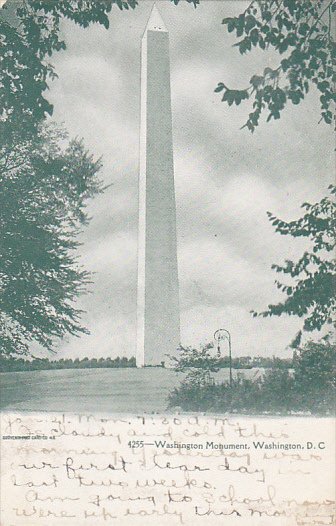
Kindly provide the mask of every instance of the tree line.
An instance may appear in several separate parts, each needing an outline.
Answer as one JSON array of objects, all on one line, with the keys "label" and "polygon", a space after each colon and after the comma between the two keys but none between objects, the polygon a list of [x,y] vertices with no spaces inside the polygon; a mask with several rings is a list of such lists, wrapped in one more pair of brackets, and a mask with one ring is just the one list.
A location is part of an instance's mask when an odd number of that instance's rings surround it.
[{"label": "tree line", "polygon": [[74,369],[110,368],[125,368],[136,367],[135,357],[119,357],[113,358],[109,357],[105,358],[91,358],[85,357],[82,359],[77,358],[75,359],[70,358],[66,359],[51,360],[48,358],[33,358],[31,361],[23,358],[16,358],[1,356],[0,359],[0,372],[15,372],[24,371],[47,370]]},{"label": "tree line", "polygon": [[[36,358],[30,359],[0,356],[0,372],[13,372],[39,370],[76,369],[99,368],[115,368],[136,367],[136,362],[135,357],[126,358],[126,356],[113,358],[109,357],[93,358],[84,357],[83,359],[75,358],[52,360],[48,358]],[[266,357],[258,356],[254,357],[248,356],[241,356],[232,359],[232,367],[235,369],[247,369],[255,367],[264,368],[269,368],[276,367],[282,369],[291,369],[294,360],[275,357]],[[217,358],[216,362],[219,369],[229,367],[229,356]]]}]

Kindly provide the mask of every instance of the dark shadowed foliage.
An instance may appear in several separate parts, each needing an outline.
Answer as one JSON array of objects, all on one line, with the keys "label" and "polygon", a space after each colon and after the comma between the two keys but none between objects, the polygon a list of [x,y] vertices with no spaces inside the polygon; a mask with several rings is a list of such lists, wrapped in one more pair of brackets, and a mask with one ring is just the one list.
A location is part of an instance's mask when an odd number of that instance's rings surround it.
[{"label": "dark shadowed foliage", "polygon": [[204,346],[200,350],[190,347],[183,347],[181,344],[178,350],[178,356],[170,356],[173,368],[177,372],[186,373],[185,381],[189,384],[196,385],[202,385],[208,382],[211,377],[210,373],[218,372],[220,362],[218,357],[213,356],[213,346],[211,343]]},{"label": "dark shadowed foliage", "polygon": [[[57,77],[54,67],[49,61],[52,54],[66,49],[66,41],[61,37],[60,27],[62,20],[67,19],[84,28],[96,23],[101,25],[108,29],[110,25],[109,15],[113,8],[127,11],[135,8],[139,3],[135,0],[59,0],[55,1],[45,0],[8,0],[0,11],[0,51],[1,55],[0,84],[0,137],[11,133],[13,127],[3,126],[4,122],[15,126],[19,125],[23,133],[34,128],[37,123],[53,112],[53,108],[45,96],[49,81]],[[187,0],[191,4],[197,6],[198,0]],[[177,5],[181,0],[172,0]]]},{"label": "dark shadowed foliage", "polygon": [[89,219],[85,210],[87,200],[103,190],[97,175],[101,165],[85,149],[81,140],[68,141],[65,131],[55,126],[40,126],[24,140],[21,134],[17,143],[3,144],[0,150],[0,222],[1,238],[0,261],[0,350],[7,355],[28,353],[30,343],[35,341],[51,351],[54,340],[68,334],[76,335],[86,331],[79,322],[81,312],[74,307],[73,303],[77,296],[85,291],[90,278],[89,273],[81,268],[74,253],[79,245],[77,237]]},{"label": "dark shadowed foliage", "polygon": [[[327,341],[316,343],[311,341],[294,354],[293,368],[279,367],[279,362],[274,360],[273,366],[255,380],[245,378],[243,373],[238,373],[237,378],[233,380],[231,388],[229,382],[215,383],[214,377],[204,376],[202,382],[194,381],[193,375],[189,374],[169,395],[168,402],[170,408],[178,407],[185,411],[202,411],[218,413],[275,414],[305,413],[316,414],[329,414],[334,412],[335,408],[336,380],[336,346]],[[191,359],[188,363],[188,371],[199,369],[199,361],[196,358],[194,368]]]},{"label": "dark shadowed foliage", "polygon": [[279,53],[279,65],[275,68],[266,67],[263,72],[259,72],[252,76],[246,89],[231,89],[222,81],[214,91],[222,93],[222,100],[230,105],[234,104],[238,105],[244,100],[253,100],[252,109],[244,126],[253,132],[258,125],[262,112],[268,111],[267,121],[279,118],[288,101],[297,106],[313,86],[319,91],[321,106],[321,120],[328,124],[332,123],[333,113],[332,109],[335,99],[333,62],[336,57],[336,49],[333,33],[332,21],[336,10],[336,0],[306,0],[302,1],[284,0],[253,0],[246,9],[237,17],[224,18],[223,22],[229,33],[235,33],[239,40],[234,44],[242,55],[258,48],[263,50],[274,49]]},{"label": "dark shadowed foliage", "polygon": [[67,359],[51,360],[48,358],[34,358],[32,359],[16,358],[9,356],[0,356],[0,372],[36,371],[43,370],[77,369],[90,369],[113,368],[125,368],[136,367],[135,358],[119,357],[113,358],[109,357],[105,358],[91,358],[85,357],[82,359],[73,359],[71,358]]},{"label": "dark shadowed foliage", "polygon": [[[276,280],[276,286],[287,295],[284,301],[274,305],[269,305],[267,310],[258,314],[254,311],[254,316],[269,316],[294,315],[304,318],[303,331],[309,331],[320,330],[324,327],[335,325],[333,315],[336,306],[335,287],[335,279],[336,275],[334,253],[335,249],[336,215],[336,206],[334,198],[336,187],[330,185],[331,196],[326,196],[319,202],[314,204],[306,203],[302,205],[306,212],[300,219],[289,222],[283,221],[268,213],[271,223],[275,226],[275,230],[282,235],[289,235],[293,237],[305,237],[311,241],[311,249],[307,251],[296,261],[286,260],[283,266],[275,264],[271,267],[279,273],[286,275],[292,281],[288,285]],[[292,343],[293,347],[300,345],[301,331]]]}]

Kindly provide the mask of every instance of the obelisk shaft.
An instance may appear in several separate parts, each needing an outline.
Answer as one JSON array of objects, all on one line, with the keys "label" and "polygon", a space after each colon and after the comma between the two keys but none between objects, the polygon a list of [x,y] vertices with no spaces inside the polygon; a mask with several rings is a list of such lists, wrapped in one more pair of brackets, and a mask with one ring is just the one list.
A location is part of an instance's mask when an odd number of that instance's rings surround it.
[{"label": "obelisk shaft", "polygon": [[142,43],[141,72],[141,122],[140,155],[139,196],[138,281],[137,316],[137,366],[150,365],[158,365],[163,362],[168,363],[167,354],[175,354],[180,338],[179,299],[177,256],[176,221],[171,104],[170,83],[169,37],[158,12],[154,6]]}]

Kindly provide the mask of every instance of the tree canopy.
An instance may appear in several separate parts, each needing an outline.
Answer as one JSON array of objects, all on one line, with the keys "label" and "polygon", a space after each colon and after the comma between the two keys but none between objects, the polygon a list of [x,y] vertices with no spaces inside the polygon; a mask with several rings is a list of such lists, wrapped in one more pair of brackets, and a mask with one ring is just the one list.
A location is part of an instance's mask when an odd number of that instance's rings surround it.
[{"label": "tree canopy", "polygon": [[[55,2],[48,0],[9,0],[0,11],[0,51],[1,62],[0,85],[0,136],[12,133],[12,126],[31,128],[47,116],[53,114],[53,107],[47,99],[45,94],[48,87],[48,82],[56,78],[57,74],[49,60],[53,53],[66,49],[66,43],[60,34],[60,24],[63,19],[67,19],[85,28],[94,23],[109,28],[109,14],[114,6],[122,10],[134,9],[139,3],[135,0],[59,0]],[[185,0],[196,6],[199,0]],[[172,0],[177,5],[181,0]],[[7,16],[10,10],[11,16]]]},{"label": "tree canopy", "polygon": [[[60,35],[60,24],[62,19],[68,19],[83,27],[87,27],[92,23],[99,23],[108,29],[109,25],[108,15],[114,4],[123,9],[134,8],[137,3],[133,0],[124,1],[114,0],[108,0],[101,2],[94,0],[63,0],[55,2],[34,0],[23,1],[9,0],[3,8],[3,15],[0,19],[1,65],[0,99],[1,115],[1,121],[6,122],[25,124],[31,126],[45,117],[52,114],[53,108],[46,98],[45,93],[48,86],[48,82],[57,76],[53,67],[48,60],[53,52],[66,49],[66,44]],[[12,18],[17,20],[15,24],[9,22],[6,18],[6,9],[12,9]]]},{"label": "tree canopy", "polygon": [[[273,264],[272,268],[278,273],[283,274],[292,279],[292,283],[286,285],[276,279],[276,286],[287,295],[285,300],[277,304],[269,305],[266,311],[259,313],[254,312],[254,316],[280,316],[285,314],[298,316],[304,318],[303,330],[309,332],[333,325],[336,326],[333,316],[336,307],[335,286],[336,273],[334,255],[336,243],[335,237],[336,227],[336,206],[334,196],[336,192],[336,186],[330,185],[330,195],[323,198],[320,202],[314,204],[303,203],[302,207],[305,211],[304,215],[297,220],[286,222],[276,217],[268,211],[269,219],[277,232],[283,235],[289,235],[293,237],[307,237],[311,242],[311,249],[305,252],[296,262],[287,259],[283,265]],[[301,337],[301,330],[292,345],[298,347]]]},{"label": "tree canopy", "polygon": [[54,340],[68,334],[77,335],[86,331],[79,322],[81,311],[72,306],[74,299],[85,290],[90,278],[89,273],[81,268],[74,253],[79,245],[77,237],[88,218],[85,208],[87,199],[104,190],[97,176],[101,164],[86,151],[82,142],[78,140],[67,141],[67,134],[55,125],[41,126],[24,141],[22,137],[14,146],[3,145],[0,150],[0,227],[1,235],[0,270],[0,347],[6,355],[28,354],[30,342],[36,342],[52,351]]},{"label": "tree canopy", "polygon": [[293,366],[294,364],[295,377],[303,392],[308,393],[315,389],[326,389],[331,388],[336,389],[336,345],[325,341],[318,342],[308,341],[305,346],[294,353]]},{"label": "tree canopy", "polygon": [[[255,49],[268,50],[272,49],[278,52],[280,57],[279,65],[275,68],[266,67],[263,72],[252,76],[246,89],[231,89],[224,82],[220,82],[215,90],[229,106],[238,105],[243,101],[252,101],[252,110],[242,128],[246,127],[253,133],[258,126],[263,112],[268,112],[267,121],[279,119],[287,103],[298,104],[304,99],[311,87],[315,86],[320,96],[321,120],[328,124],[332,123],[333,114],[332,110],[335,99],[335,76],[333,66],[336,56],[333,20],[336,9],[336,0],[252,0],[244,11],[238,17],[226,17],[222,22],[230,33],[234,33],[239,40],[234,44],[242,55]],[[292,278],[293,283],[285,284],[277,280],[275,285],[288,296],[283,302],[269,305],[267,310],[260,313],[252,311],[254,316],[269,316],[296,315],[304,319],[303,331],[320,330],[333,324],[332,318],[336,303],[334,295],[335,285],[335,263],[334,259],[336,218],[335,213],[335,186],[329,186],[331,193],[315,204],[304,203],[302,207],[305,211],[304,215],[297,220],[286,222],[268,212],[268,216],[276,231],[283,235],[307,237],[312,242],[311,249],[305,252],[296,263],[287,259],[283,265],[273,264],[273,269]],[[302,331],[299,331],[291,346],[296,347],[300,344]]]},{"label": "tree canopy", "polygon": [[222,94],[222,100],[230,105],[234,104],[238,105],[245,100],[253,100],[253,107],[244,126],[253,132],[258,125],[262,113],[268,111],[267,121],[279,118],[288,101],[296,106],[304,99],[311,86],[315,86],[320,94],[321,118],[325,123],[330,124],[333,116],[332,105],[335,100],[334,84],[335,80],[333,65],[336,55],[336,48],[333,36],[332,20],[336,9],[336,0],[253,0],[242,14],[236,17],[224,18],[223,23],[229,32],[234,33],[239,40],[234,44],[242,55],[256,48],[264,50],[273,48],[283,57],[276,68],[265,67],[264,71],[252,76],[246,89],[233,89],[220,81],[215,91]]},{"label": "tree canopy", "polygon": [[[223,25],[240,40],[234,44],[242,55],[258,47],[263,50],[274,48],[283,57],[275,69],[266,66],[263,72],[253,75],[246,89],[231,89],[223,82],[219,83],[215,91],[222,93],[222,100],[230,105],[239,104],[244,100],[253,100],[253,108],[244,126],[253,132],[258,124],[262,113],[268,109],[267,120],[279,118],[288,101],[299,105],[313,84],[320,93],[321,117],[329,125],[332,120],[332,104],[335,100],[333,62],[336,57],[336,50],[333,35],[332,20],[336,7],[336,0],[253,0],[242,14],[236,17],[224,18]],[[7,0],[0,19],[1,66],[0,91],[0,121],[14,121],[30,125],[53,112],[53,108],[44,95],[49,81],[58,76],[48,59],[53,52],[66,49],[66,42],[60,37],[60,21],[65,18],[85,28],[94,22],[109,28],[109,14],[114,6],[122,10],[134,9],[139,3],[135,0],[61,0],[55,3],[48,0]],[[14,4],[17,17],[17,25],[9,24],[4,14]],[[200,0],[185,0],[196,7]],[[179,4],[181,0],[171,0],[175,5]]]}]

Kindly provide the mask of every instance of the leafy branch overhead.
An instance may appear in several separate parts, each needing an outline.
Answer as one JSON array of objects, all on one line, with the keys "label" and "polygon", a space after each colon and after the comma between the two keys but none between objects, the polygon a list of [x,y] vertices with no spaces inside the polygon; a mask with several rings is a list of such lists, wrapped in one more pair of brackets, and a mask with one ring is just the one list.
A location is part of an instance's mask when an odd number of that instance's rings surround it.
[{"label": "leafy branch overhead", "polygon": [[60,36],[60,24],[62,19],[66,18],[83,27],[87,27],[94,22],[109,28],[108,14],[111,10],[114,4],[121,9],[127,9],[136,7],[136,1],[107,0],[101,3],[94,0],[61,0],[56,2],[36,0],[8,0],[0,13],[1,76],[0,83],[0,122],[19,123],[31,128],[48,115],[52,115],[53,107],[45,97],[44,93],[48,86],[48,81],[57,77],[53,66],[47,61],[53,52],[66,49],[66,43]]},{"label": "leafy branch overhead", "polygon": [[242,55],[257,47],[263,50],[274,49],[283,57],[275,69],[267,67],[258,75],[253,75],[246,89],[234,90],[220,82],[214,92],[223,92],[222,100],[230,105],[234,104],[238,105],[244,100],[253,100],[253,108],[244,126],[253,132],[258,125],[262,112],[268,111],[267,121],[280,118],[281,113],[288,101],[295,105],[301,103],[313,84],[320,93],[321,120],[330,125],[333,117],[332,105],[335,100],[333,62],[336,57],[336,48],[332,33],[332,22],[336,9],[336,0],[253,0],[245,11],[237,17],[224,18],[223,22],[229,33],[234,33],[240,40],[234,44]]},{"label": "leafy branch overhead", "polygon": [[[109,29],[109,14],[114,6],[122,10],[134,9],[139,3],[135,0],[60,0],[56,2],[48,0],[8,0],[0,12],[0,47],[1,51],[0,94],[0,135],[4,133],[1,123],[6,122],[16,125],[32,128],[45,117],[53,114],[53,106],[45,96],[49,81],[57,77],[53,65],[49,63],[49,58],[55,52],[66,49],[66,43],[60,34],[60,24],[63,19],[67,19],[85,28],[94,23],[99,24]],[[185,0],[196,7],[198,0]],[[176,5],[181,0],[172,0]]]},{"label": "leafy branch overhead", "polygon": [[[297,261],[286,260],[283,266],[275,264],[271,267],[278,273],[286,275],[293,279],[291,284],[284,284],[276,279],[276,286],[288,296],[284,301],[274,305],[269,305],[267,310],[261,313],[253,312],[254,316],[268,316],[295,315],[304,318],[303,330],[308,332],[321,329],[325,326],[336,325],[333,317],[336,306],[335,288],[336,276],[334,254],[336,243],[335,239],[336,227],[336,206],[334,197],[336,193],[336,187],[332,185],[329,188],[332,196],[327,196],[313,205],[305,202],[302,206],[306,211],[304,215],[296,221],[286,222],[279,219],[272,214],[268,213],[269,218],[276,231],[283,235],[289,235],[295,237],[307,237],[311,242],[311,251],[305,251],[301,258]],[[300,332],[295,343],[299,345],[301,337]]]}]

